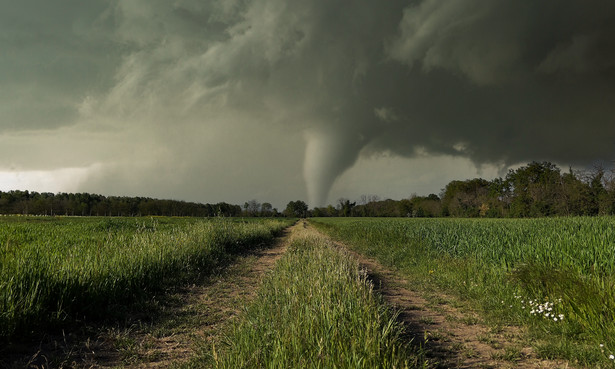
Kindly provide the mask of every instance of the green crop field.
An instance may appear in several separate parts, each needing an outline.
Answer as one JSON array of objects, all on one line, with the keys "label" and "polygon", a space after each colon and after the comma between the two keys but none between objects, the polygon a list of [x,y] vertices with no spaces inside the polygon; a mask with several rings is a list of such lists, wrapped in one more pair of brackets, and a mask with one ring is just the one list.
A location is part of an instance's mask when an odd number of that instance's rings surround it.
[{"label": "green crop field", "polygon": [[319,218],[311,220],[318,228],[343,241],[355,249],[401,271],[414,283],[453,293],[472,303],[498,324],[514,324],[528,327],[538,353],[546,358],[564,358],[592,366],[610,362],[615,348],[615,218],[610,217],[584,218],[496,219],[409,219]]},{"label": "green crop field", "polygon": [[234,253],[271,241],[276,233],[293,222],[288,220],[243,220],[180,218],[62,218],[40,217],[0,217],[0,340],[37,329],[71,320],[105,316],[111,306],[130,302],[174,284],[204,275],[226,263]]}]

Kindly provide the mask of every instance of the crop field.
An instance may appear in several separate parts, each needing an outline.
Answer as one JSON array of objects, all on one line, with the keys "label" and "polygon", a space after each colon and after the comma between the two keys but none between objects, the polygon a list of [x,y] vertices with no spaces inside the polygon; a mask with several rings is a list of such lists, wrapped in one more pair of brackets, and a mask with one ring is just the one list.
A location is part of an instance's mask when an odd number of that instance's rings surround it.
[{"label": "crop field", "polygon": [[596,217],[591,218],[490,219],[412,219],[318,218],[311,221],[321,230],[346,243],[356,250],[400,271],[415,283],[451,292],[471,302],[498,324],[527,326],[538,353],[544,358],[564,358],[589,366],[613,363],[615,346],[615,217]]},{"label": "crop field", "polygon": [[72,320],[105,316],[111,307],[130,302],[174,284],[207,274],[230,260],[233,254],[271,241],[275,235],[293,222],[288,220],[245,220],[178,218],[62,218],[40,217],[1,217],[0,222],[0,342],[13,336]]}]

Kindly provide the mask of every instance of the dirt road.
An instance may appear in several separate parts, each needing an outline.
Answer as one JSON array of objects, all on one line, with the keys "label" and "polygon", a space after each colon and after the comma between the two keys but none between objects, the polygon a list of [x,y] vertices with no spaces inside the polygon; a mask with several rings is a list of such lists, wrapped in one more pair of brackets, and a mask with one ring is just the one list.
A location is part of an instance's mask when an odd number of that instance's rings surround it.
[{"label": "dirt road", "polygon": [[[294,236],[300,233],[320,233],[305,221],[300,221],[283,233],[271,247],[242,255],[231,265],[214,276],[195,285],[181,287],[144,305],[127,312],[125,320],[111,327],[84,327],[61,336],[44,337],[36,346],[16,348],[20,351],[6,368],[102,368],[119,367],[142,368],[161,368],[192,360],[197,360],[218,337],[223,326],[229,323],[254,296],[265,274],[283,254]],[[491,328],[483,324],[479,316],[459,304],[459,300],[441,293],[420,291],[399,273],[384,267],[376,261],[351,251],[346,245],[335,241],[336,246],[348,250],[367,271],[377,291],[397,310],[406,330],[405,339],[424,348],[432,368],[571,368],[566,362],[539,360],[524,339],[523,330],[513,327]]]}]

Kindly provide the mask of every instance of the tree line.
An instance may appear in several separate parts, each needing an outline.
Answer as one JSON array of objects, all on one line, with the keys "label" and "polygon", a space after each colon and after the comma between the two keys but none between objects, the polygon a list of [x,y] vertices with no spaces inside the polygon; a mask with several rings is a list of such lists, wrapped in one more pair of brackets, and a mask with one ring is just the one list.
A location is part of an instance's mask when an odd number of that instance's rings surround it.
[{"label": "tree line", "polygon": [[43,193],[15,190],[4,192],[0,191],[0,214],[38,215],[47,216],[63,215],[68,216],[178,216],[211,217],[221,216],[226,217],[278,217],[282,216],[293,217],[305,217],[309,215],[308,206],[303,200],[290,201],[284,211],[280,212],[268,202],[260,203],[255,199],[244,203],[243,207],[223,202],[212,204],[206,204],[174,200],[164,200],[145,197],[133,197],[107,196],[85,193]]},{"label": "tree line", "polygon": [[0,192],[0,214],[98,216],[185,216],[208,217],[218,216],[271,217],[283,216],[292,217],[457,217],[529,217],[615,215],[615,171],[599,166],[587,171],[575,171],[571,169],[563,173],[555,164],[548,162],[533,162],[514,170],[510,170],[504,178],[497,178],[490,181],[480,178],[465,180],[455,180],[448,183],[439,195],[415,196],[401,200],[381,199],[377,196],[362,196],[357,202],[341,197],[335,206],[317,207],[310,210],[305,202],[300,200],[290,201],[281,213],[268,202],[260,203],[256,200],[250,200],[242,206],[225,203],[206,204],[173,200],[162,200],[144,197],[129,197],[107,196],[85,193],[41,193],[25,191]]},{"label": "tree line", "polygon": [[107,196],[85,193],[42,193],[16,190],[5,192],[0,191],[0,214],[46,215],[50,216],[59,215],[82,216],[187,216],[204,217],[223,216],[230,217],[242,215],[242,210],[240,206],[222,202],[215,204],[205,204],[173,200],[163,200],[144,197],[131,197]]},{"label": "tree line", "polygon": [[276,217],[281,216],[302,218],[310,215],[308,206],[303,200],[290,201],[282,213],[281,213],[268,202],[260,203],[255,199],[244,203],[244,210],[242,215],[246,217]]},{"label": "tree line", "polygon": [[381,200],[376,196],[362,196],[358,204],[347,199],[339,199],[336,207],[332,205],[314,209],[309,213],[314,216],[419,217],[526,217],[615,215],[615,172],[598,165],[587,171],[575,171],[571,169],[563,173],[555,164],[548,162],[532,162],[515,170],[510,170],[504,178],[497,178],[490,181],[480,178],[461,181],[457,180],[449,182],[439,195],[415,196],[397,201],[389,199]]}]

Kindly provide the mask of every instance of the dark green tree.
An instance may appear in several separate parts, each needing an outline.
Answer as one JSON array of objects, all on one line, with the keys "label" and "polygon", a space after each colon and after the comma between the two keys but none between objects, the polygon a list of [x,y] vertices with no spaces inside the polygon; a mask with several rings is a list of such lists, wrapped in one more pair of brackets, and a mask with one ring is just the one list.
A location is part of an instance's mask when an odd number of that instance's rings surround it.
[{"label": "dark green tree", "polygon": [[287,217],[299,217],[299,218],[307,216],[308,206],[304,201],[298,200],[296,201],[291,201],[288,203],[286,208],[283,213]]},{"label": "dark green tree", "polygon": [[533,162],[525,166],[521,167],[516,170],[511,170],[506,177],[509,192],[512,196],[512,200],[510,204],[510,215],[516,217],[535,217],[557,215],[558,202],[561,197],[561,180],[560,171],[555,164],[548,162]]},{"label": "dark green tree", "polygon": [[265,202],[261,204],[261,216],[266,217],[274,216],[273,215],[273,207],[271,203]]},{"label": "dark green tree", "polygon": [[356,206],[356,202],[350,202],[350,200],[344,198],[340,198],[339,200],[338,198],[338,205],[337,207],[339,216],[348,217],[352,215],[352,211],[355,206]]}]

